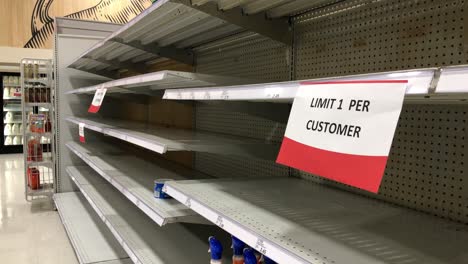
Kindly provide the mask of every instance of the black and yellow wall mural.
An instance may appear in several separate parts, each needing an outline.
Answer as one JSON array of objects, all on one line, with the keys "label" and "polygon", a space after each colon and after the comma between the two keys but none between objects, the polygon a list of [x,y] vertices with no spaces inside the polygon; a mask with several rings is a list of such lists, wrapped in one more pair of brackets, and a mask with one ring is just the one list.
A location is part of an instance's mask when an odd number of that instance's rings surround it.
[{"label": "black and yellow wall mural", "polygon": [[57,16],[62,17],[124,24],[133,18],[151,5],[152,0],[0,0],[0,46],[7,46],[31,48],[51,48],[54,25],[53,18]]}]

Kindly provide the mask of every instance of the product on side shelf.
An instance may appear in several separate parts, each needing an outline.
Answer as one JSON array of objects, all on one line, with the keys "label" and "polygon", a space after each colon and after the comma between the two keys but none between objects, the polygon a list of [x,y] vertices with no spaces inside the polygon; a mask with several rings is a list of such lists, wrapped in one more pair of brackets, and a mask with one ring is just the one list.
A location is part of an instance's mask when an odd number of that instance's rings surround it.
[{"label": "product on side shelf", "polygon": [[11,136],[7,136],[5,139],[4,145],[12,145],[12,137]]},{"label": "product on side shelf", "polygon": [[11,112],[7,112],[5,117],[6,121],[12,121],[13,119],[13,113]]},{"label": "product on side shelf", "polygon": [[46,115],[44,114],[30,114],[29,118],[30,130],[31,132],[36,133],[41,133],[50,132],[51,130],[51,125],[50,121]]},{"label": "product on side shelf", "polygon": [[163,190],[164,185],[167,181],[171,181],[171,179],[158,179],[154,181],[154,197],[156,198],[163,199],[167,199],[171,198],[167,193],[163,192],[162,188]]},{"label": "product on side shelf", "polygon": [[250,248],[245,248],[243,253],[244,257],[245,264],[258,264],[259,262],[256,255],[254,250]]},{"label": "product on side shelf", "polygon": [[211,259],[210,264],[221,264],[222,262],[222,258],[223,248],[221,242],[218,240],[213,236],[212,235],[209,239],[209,247],[210,245],[209,251],[211,255]]},{"label": "product on side shelf", "polygon": [[4,135],[10,135],[12,132],[12,126],[10,124],[6,124],[8,125],[5,125],[4,130]]},{"label": "product on side shelf", "polygon": [[32,137],[28,140],[28,144],[27,149],[28,149],[27,156],[27,160],[30,161],[42,161],[43,159],[43,152],[41,143],[36,139],[37,138]]},{"label": "product on side shelf", "polygon": [[18,124],[14,124],[11,129],[12,133],[12,134],[17,135],[19,135],[21,133],[20,130],[20,125]]},{"label": "product on side shelf", "polygon": [[5,87],[3,91],[3,97],[8,97],[10,93],[10,88],[9,87]]},{"label": "product on side shelf", "polygon": [[29,168],[27,169],[28,177],[28,186],[33,190],[39,189],[40,187],[40,173],[38,169],[36,168]]},{"label": "product on side shelf", "polygon": [[15,136],[13,139],[13,145],[20,145],[22,140],[21,138],[23,137],[19,136]]},{"label": "product on side shelf", "polygon": [[244,264],[244,259],[243,252],[245,247],[245,243],[239,239],[234,236],[232,236],[232,244],[233,254],[232,263],[235,264]]}]

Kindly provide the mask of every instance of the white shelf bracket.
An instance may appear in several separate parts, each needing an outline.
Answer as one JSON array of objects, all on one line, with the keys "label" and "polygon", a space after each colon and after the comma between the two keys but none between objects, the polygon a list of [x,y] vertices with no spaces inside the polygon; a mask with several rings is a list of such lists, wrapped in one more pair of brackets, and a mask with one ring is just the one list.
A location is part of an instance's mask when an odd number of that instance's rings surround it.
[{"label": "white shelf bracket", "polygon": [[[140,65],[132,63],[124,62],[114,59],[109,59],[93,58],[89,56],[86,56],[82,58],[93,60],[104,64],[112,65],[120,69],[125,69],[133,71],[139,73],[143,74],[144,73],[148,73],[148,70],[142,65]],[[98,72],[93,70],[93,72]]]},{"label": "white shelf bracket", "polygon": [[290,24],[288,18],[274,19],[268,19],[265,13],[260,13],[253,15],[244,15],[241,8],[235,8],[224,11],[218,9],[217,3],[211,2],[201,5],[192,5],[190,0],[171,0],[171,2],[182,4],[205,13],[223,20],[247,30],[254,32],[285,44],[289,46],[292,44],[292,32],[290,28]]},{"label": "white shelf bracket", "polygon": [[194,61],[194,57],[192,51],[178,48],[171,46],[165,47],[161,47],[154,44],[150,45],[145,45],[138,41],[125,42],[122,38],[113,38],[108,41],[115,42],[124,45],[132,47],[158,56],[167,58],[172,59],[185,64],[193,65]]}]

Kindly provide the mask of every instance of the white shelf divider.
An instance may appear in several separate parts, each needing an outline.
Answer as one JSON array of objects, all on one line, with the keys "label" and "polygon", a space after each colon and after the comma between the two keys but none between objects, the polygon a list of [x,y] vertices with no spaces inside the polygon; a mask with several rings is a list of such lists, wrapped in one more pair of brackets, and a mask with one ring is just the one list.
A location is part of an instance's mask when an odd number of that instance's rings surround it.
[{"label": "white shelf divider", "polygon": [[193,232],[186,226],[179,224],[168,225],[163,228],[158,226],[125,198],[94,171],[85,165],[84,167],[68,167],[67,171],[73,181],[94,210],[127,253],[134,263],[142,264],[157,263],[209,263],[209,256],[206,252],[208,246],[207,239],[212,230],[206,228],[205,233]]},{"label": "white shelf divider", "polygon": [[321,185],[298,179],[281,179],[207,180],[178,181],[170,182],[165,185],[165,191],[170,195],[223,229],[239,238],[252,247],[279,263],[319,263],[324,264],[351,263],[368,264],[383,263],[387,264],[402,263],[446,263],[457,264],[468,263],[468,256],[466,252],[466,241],[468,241],[468,229],[463,225],[407,209]]},{"label": "white shelf divider", "polygon": [[129,264],[133,263],[128,257],[124,250],[114,238],[111,233],[107,230],[105,225],[92,210],[88,203],[81,193],[77,192],[70,192],[66,193],[56,193],[53,198],[64,227],[80,264],[92,264],[96,263],[107,264]]},{"label": "white shelf divider", "polygon": [[119,79],[87,87],[80,88],[69,91],[67,94],[93,94],[98,89],[106,88],[108,93],[123,93],[146,94],[151,94],[152,91],[158,90],[178,88],[197,87],[205,87],[219,85],[229,85],[251,83],[254,81],[237,78],[203,74],[177,71],[161,71]]},{"label": "white shelf divider", "polygon": [[[160,226],[170,223],[180,222],[201,223],[206,223],[206,220],[174,199],[156,199],[153,194],[154,182],[155,179],[169,179],[178,180],[187,179],[184,175],[152,163],[124,153],[124,152],[102,143],[94,142],[92,144],[81,144],[74,142],[67,142],[67,147],[98,173],[104,179],[112,185],[137,207]],[[159,164],[163,163],[162,159]]]},{"label": "white shelf divider", "polygon": [[67,121],[77,125],[84,124],[85,128],[110,136],[114,137],[147,149],[163,154],[169,151],[188,151],[205,152],[226,155],[239,155],[254,158],[271,159],[275,159],[279,146],[275,144],[268,144],[262,141],[233,136],[182,129],[169,128],[141,123],[109,119],[87,119],[75,117],[68,117]]}]

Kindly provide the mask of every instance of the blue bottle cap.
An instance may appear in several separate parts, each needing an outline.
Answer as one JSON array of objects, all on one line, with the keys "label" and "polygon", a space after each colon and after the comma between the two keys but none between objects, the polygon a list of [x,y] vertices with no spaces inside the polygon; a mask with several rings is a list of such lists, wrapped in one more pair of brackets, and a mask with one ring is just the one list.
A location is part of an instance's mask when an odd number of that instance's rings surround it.
[{"label": "blue bottle cap", "polygon": [[250,248],[246,248],[243,253],[244,255],[244,263],[247,264],[258,264],[257,259],[255,255],[255,251],[254,250]]},{"label": "blue bottle cap", "polygon": [[239,239],[234,236],[232,236],[232,242],[233,254],[236,256],[242,255],[245,247],[245,243]]},{"label": "blue bottle cap", "polygon": [[210,248],[209,252],[211,253],[211,259],[214,260],[221,260],[222,258],[222,254],[223,248],[221,242],[218,240],[213,236],[212,235],[209,239],[209,244]]}]

